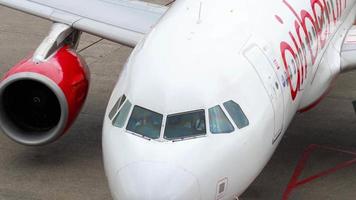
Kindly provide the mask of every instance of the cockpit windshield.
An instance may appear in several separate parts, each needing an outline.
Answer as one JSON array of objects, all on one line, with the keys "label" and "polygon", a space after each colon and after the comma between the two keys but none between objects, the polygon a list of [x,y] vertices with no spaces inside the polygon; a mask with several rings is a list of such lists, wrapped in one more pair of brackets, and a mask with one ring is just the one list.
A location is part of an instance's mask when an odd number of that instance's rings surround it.
[{"label": "cockpit windshield", "polygon": [[163,115],[149,110],[138,106],[135,106],[133,110],[126,129],[130,131],[151,139],[156,139],[160,138],[161,127],[162,123]]},{"label": "cockpit windshield", "polygon": [[161,114],[133,104],[130,101],[124,94],[117,101],[108,115],[111,120],[112,118],[112,125],[119,128],[123,128],[126,127],[127,132],[137,136],[141,136],[147,139],[152,139],[162,141],[174,141],[196,138],[204,136],[208,134],[226,134],[235,132],[245,127],[249,126],[249,121],[239,104],[231,100],[215,106],[208,109],[204,109],[174,114]]},{"label": "cockpit windshield", "polygon": [[109,114],[109,118],[112,119],[115,115],[119,109],[125,101],[126,100],[126,96],[124,95],[120,97],[113,107]]},{"label": "cockpit windshield", "polygon": [[206,134],[205,110],[197,110],[199,111],[188,112],[190,113],[185,113],[170,115],[167,116],[166,126],[165,130],[164,137],[165,138],[169,140],[182,139],[189,137],[193,137]]},{"label": "cockpit windshield", "polygon": [[216,106],[208,110],[209,114],[210,126],[210,131],[212,134],[229,133],[233,132],[234,131],[234,127],[233,126],[225,114],[222,109],[219,105]]},{"label": "cockpit windshield", "polygon": [[224,106],[228,112],[239,129],[241,129],[249,125],[249,121],[239,105],[233,101],[232,100],[224,103],[223,104]]},{"label": "cockpit windshield", "polygon": [[121,109],[116,116],[113,121],[113,125],[120,128],[123,128],[126,121],[129,113],[132,106],[131,102],[128,99],[124,104]]}]

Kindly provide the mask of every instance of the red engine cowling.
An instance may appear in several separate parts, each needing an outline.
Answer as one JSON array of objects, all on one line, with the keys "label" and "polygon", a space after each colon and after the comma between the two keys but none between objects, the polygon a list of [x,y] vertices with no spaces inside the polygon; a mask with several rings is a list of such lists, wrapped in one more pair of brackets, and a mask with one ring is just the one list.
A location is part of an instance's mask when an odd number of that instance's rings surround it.
[{"label": "red engine cowling", "polygon": [[71,49],[65,45],[46,61],[37,63],[33,61],[32,57],[22,61],[10,70],[0,82],[0,125],[6,135],[15,141],[22,144],[29,145],[43,145],[53,142],[63,135],[73,122],[79,113],[85,101],[88,92],[89,82],[89,75],[87,67],[84,61]]}]

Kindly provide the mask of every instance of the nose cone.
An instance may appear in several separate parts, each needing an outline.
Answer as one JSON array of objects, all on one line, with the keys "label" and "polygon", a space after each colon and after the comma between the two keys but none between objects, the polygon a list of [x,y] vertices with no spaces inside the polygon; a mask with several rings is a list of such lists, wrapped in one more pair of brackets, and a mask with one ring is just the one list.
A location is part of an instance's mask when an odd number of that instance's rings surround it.
[{"label": "nose cone", "polygon": [[157,163],[153,162],[140,162],[129,165],[117,172],[116,179],[116,187],[112,187],[118,191],[113,191],[117,199],[122,200],[164,200],[183,199],[196,200],[200,199],[200,191],[197,179],[188,172],[168,164]]}]

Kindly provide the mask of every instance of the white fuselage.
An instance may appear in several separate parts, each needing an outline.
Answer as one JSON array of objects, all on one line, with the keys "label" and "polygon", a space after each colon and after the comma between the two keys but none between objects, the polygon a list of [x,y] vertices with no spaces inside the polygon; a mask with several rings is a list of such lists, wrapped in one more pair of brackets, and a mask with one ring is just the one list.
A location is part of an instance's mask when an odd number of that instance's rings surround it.
[{"label": "white fuselage", "polygon": [[[145,199],[155,200],[164,199],[202,200],[231,199],[240,196],[262,170],[272,155],[295,114],[299,111],[304,111],[314,104],[328,89],[335,78],[340,72],[340,52],[344,36],[356,18],[355,0],[316,0],[314,5],[311,1],[291,0],[249,1],[241,0],[178,0],[140,44],[137,45],[124,68],[110,100],[104,122],[103,135],[103,150],[105,167],[113,197],[120,200]],[[164,138],[165,122],[168,115],[196,110],[205,110],[207,132],[205,136],[173,141]],[[240,129],[233,123],[235,132],[223,134],[212,134],[209,129],[208,109],[218,105],[225,109],[222,103],[232,100],[239,104],[249,121],[249,125]],[[135,104],[164,115],[160,139],[146,139],[125,129]],[[113,126],[108,114],[120,97],[125,94],[132,105],[123,129]],[[225,187],[219,187],[225,182]]]}]

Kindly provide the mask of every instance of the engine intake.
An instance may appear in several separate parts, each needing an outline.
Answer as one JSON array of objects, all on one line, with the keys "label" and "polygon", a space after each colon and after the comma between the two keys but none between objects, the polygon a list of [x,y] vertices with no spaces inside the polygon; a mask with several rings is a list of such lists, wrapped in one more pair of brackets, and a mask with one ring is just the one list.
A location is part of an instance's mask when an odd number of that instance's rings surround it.
[{"label": "engine intake", "polygon": [[79,113],[85,101],[87,94],[89,85],[88,72],[85,62],[68,46],[64,46],[57,51],[53,56],[42,62],[38,62],[31,58],[23,60],[9,71],[0,83],[0,126],[6,135],[17,142],[26,145],[43,145],[53,142],[63,135],[73,122]]}]

